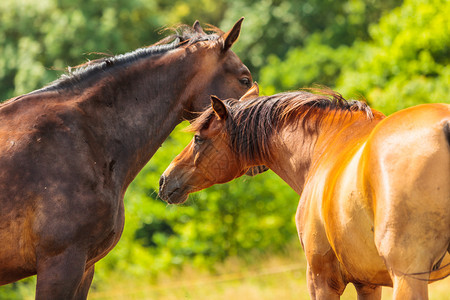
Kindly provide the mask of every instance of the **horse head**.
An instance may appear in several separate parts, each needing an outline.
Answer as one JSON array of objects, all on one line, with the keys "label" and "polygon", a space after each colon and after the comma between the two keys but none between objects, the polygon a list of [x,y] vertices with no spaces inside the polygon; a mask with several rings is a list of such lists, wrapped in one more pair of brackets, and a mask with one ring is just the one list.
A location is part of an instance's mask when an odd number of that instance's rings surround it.
[{"label": "horse head", "polygon": [[214,34],[208,35],[204,32],[198,21],[194,23],[193,27],[195,38],[200,41],[188,48],[189,53],[198,53],[194,57],[191,64],[191,68],[198,68],[197,78],[192,78],[192,83],[187,91],[189,100],[185,108],[185,113],[183,117],[190,120],[196,116],[192,113],[202,112],[206,108],[210,101],[208,96],[214,94],[224,99],[231,98],[240,98],[252,85],[252,76],[249,70],[231,49],[231,48],[238,38],[240,33],[242,23],[244,18],[240,18],[229,31],[224,33],[216,28],[211,28],[220,36],[214,39]]},{"label": "horse head", "polygon": [[[232,148],[230,142],[230,137],[227,131],[227,121],[230,107],[227,103],[238,102],[232,98],[225,103],[216,96],[211,96],[211,107],[204,112],[201,116],[194,121],[188,130],[195,132],[194,137],[184,150],[176,157],[163,174],[160,179],[160,189],[159,194],[161,198],[169,203],[184,203],[190,193],[204,189],[218,183],[224,183],[232,180],[245,174],[249,169],[240,159],[238,154]],[[258,88],[255,84],[241,99],[251,99],[257,96]]]}]

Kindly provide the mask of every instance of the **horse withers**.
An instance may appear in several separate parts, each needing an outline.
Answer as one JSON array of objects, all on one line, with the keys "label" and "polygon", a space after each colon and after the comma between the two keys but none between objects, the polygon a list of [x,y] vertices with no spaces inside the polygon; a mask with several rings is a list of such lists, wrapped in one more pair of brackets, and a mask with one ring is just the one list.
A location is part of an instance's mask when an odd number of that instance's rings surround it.
[{"label": "horse withers", "polygon": [[338,299],[349,282],[355,285],[359,299],[381,299],[381,286],[393,286],[395,299],[428,299],[427,284],[450,275],[450,153],[450,104],[425,104],[400,111],[388,117],[358,101],[346,101],[338,94],[328,90],[328,95],[299,92],[286,93],[242,101],[230,100],[224,101],[212,96],[212,106],[191,124],[191,131],[195,133],[194,139],[173,161],[161,177],[160,197],[170,203],[183,203],[189,194],[218,183],[225,183],[246,173],[250,167],[265,165],[274,171],[301,196],[296,216],[297,229],[307,260],[307,282],[311,299]]},{"label": "horse withers", "polygon": [[207,35],[197,21],[193,26],[180,26],[176,33],[154,45],[122,55],[93,61],[39,90],[12,99],[0,105],[0,285],[7,284],[37,273],[36,299],[85,299],[94,274],[94,264],[108,253],[118,242],[124,226],[124,209],[123,198],[127,187],[173,129],[183,119],[189,119],[208,105],[210,94],[218,94],[224,97],[241,97],[251,86],[252,78],[248,69],[230,49],[239,36],[242,18],[226,34],[217,29]]}]

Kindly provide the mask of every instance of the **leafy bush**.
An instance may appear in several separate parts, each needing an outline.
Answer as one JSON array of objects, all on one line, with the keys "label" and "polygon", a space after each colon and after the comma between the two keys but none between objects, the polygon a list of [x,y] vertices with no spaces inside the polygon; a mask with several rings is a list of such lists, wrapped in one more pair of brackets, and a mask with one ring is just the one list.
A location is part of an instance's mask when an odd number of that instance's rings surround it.
[{"label": "leafy bush", "polygon": [[450,24],[447,13],[450,9],[450,2],[443,0],[428,0],[424,1],[406,0],[403,5],[385,14],[379,22],[371,25],[367,41],[356,39],[350,46],[342,45],[335,49],[326,39],[326,31],[317,33],[309,37],[304,47],[291,48],[284,59],[271,55],[266,66],[262,68],[260,82],[266,94],[310,86],[314,84],[324,85],[334,88],[348,98],[365,98],[374,107],[388,114],[407,107],[422,103],[435,102],[450,102],[449,96]]},{"label": "leafy bush", "polygon": [[346,68],[337,81],[337,89],[346,94],[359,93],[365,95],[371,104],[386,113],[390,113],[416,104],[432,102],[445,102],[450,103],[450,88],[449,84],[450,65],[450,22],[448,18],[448,12],[450,8],[450,2],[443,0],[416,1],[408,0],[403,5],[383,17],[378,24],[373,25],[370,29],[372,41],[359,45],[362,49],[362,55],[358,57],[355,69]]}]

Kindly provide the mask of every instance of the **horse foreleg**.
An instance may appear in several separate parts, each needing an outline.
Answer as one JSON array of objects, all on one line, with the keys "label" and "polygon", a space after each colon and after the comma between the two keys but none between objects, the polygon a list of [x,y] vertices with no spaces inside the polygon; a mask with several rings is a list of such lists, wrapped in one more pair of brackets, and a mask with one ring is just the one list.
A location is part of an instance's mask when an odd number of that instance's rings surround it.
[{"label": "horse foreleg", "polygon": [[382,287],[380,286],[373,286],[358,284],[354,284],[357,294],[358,300],[380,300],[382,295]]},{"label": "horse foreleg", "polygon": [[36,298],[37,300],[56,299],[73,299],[76,293],[79,288],[85,274],[86,256],[84,252],[70,247],[61,253],[50,257],[46,255],[40,255],[40,256],[37,262],[37,275]]},{"label": "horse foreleg", "polygon": [[76,292],[74,299],[80,300],[87,299],[87,297],[94,275],[94,265],[93,265],[85,271],[80,284]]},{"label": "horse foreleg", "polygon": [[339,299],[343,292],[347,284],[343,281],[338,262],[331,248],[325,255],[317,254],[308,257],[307,274],[307,283],[311,299],[315,299],[317,300],[322,299],[326,300],[331,299]]},{"label": "horse foreleg", "polygon": [[318,300],[322,299],[324,300],[328,299],[332,300],[336,300],[340,299],[342,292],[335,289],[329,284],[330,282],[329,278],[323,274],[315,273],[311,270],[310,266],[308,264],[307,271],[307,284],[309,293],[312,300]]}]

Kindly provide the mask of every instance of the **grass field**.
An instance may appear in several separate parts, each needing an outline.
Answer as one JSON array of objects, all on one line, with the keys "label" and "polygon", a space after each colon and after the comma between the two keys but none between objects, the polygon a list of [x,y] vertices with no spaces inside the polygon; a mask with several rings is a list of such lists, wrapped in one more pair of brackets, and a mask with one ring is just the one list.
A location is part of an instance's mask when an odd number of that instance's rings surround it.
[{"label": "grass field", "polygon": [[[223,264],[216,266],[216,272],[212,273],[208,271],[185,267],[182,271],[178,271],[167,274],[160,274],[156,280],[150,276],[138,278],[128,278],[123,274],[114,273],[108,280],[100,283],[95,280],[88,296],[88,300],[242,300],[305,300],[309,299],[306,284],[306,262],[302,251],[296,245],[289,248],[284,254],[275,256],[269,255],[256,257],[252,263],[247,263],[238,258],[229,259]],[[431,300],[450,300],[450,277],[429,285],[429,295]],[[349,284],[341,298],[342,300],[358,299],[353,285]],[[30,285],[21,291],[24,300],[34,300],[34,285]],[[383,300],[392,300],[392,288],[383,288]]]},{"label": "grass field", "polygon": [[[290,300],[309,299],[306,286],[306,263],[302,252],[296,249],[291,249],[284,254],[286,255],[261,257],[256,260],[261,263],[244,264],[240,259],[231,259],[219,267],[219,271],[215,275],[209,272],[192,269],[188,269],[168,275],[160,276],[156,282],[149,279],[131,280],[122,277],[118,274],[105,285],[99,285],[89,293],[89,300],[129,299],[176,300],[231,300],[238,300],[242,299],[251,300],[266,300],[277,299]],[[430,299],[445,300],[450,300],[450,277],[439,282],[429,285],[429,291]],[[354,287],[350,284],[346,289],[341,299],[357,299]],[[392,299],[392,288],[383,288],[383,300]]]}]

